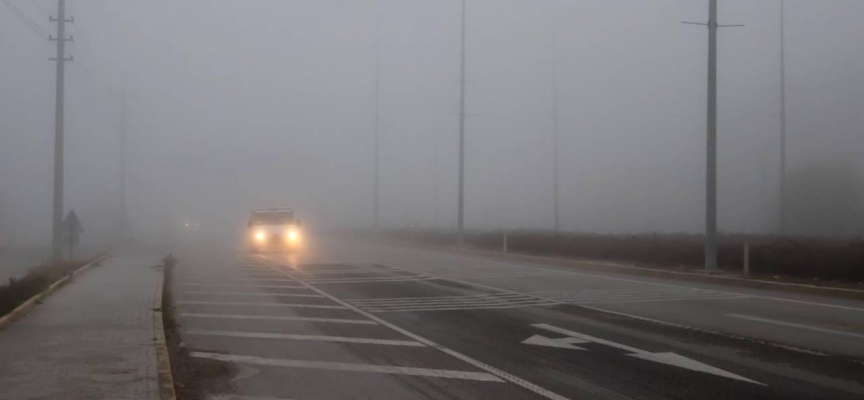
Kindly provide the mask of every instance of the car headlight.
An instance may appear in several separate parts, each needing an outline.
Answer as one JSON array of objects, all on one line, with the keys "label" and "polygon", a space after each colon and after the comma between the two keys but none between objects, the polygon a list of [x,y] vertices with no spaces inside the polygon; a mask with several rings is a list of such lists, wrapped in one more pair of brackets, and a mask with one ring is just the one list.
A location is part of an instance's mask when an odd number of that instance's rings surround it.
[{"label": "car headlight", "polygon": [[294,242],[298,241],[300,236],[298,231],[293,229],[292,229],[287,232],[286,238],[287,236],[288,241],[293,242]]},{"label": "car headlight", "polygon": [[266,240],[266,233],[262,231],[257,231],[259,232],[255,232],[254,237],[257,241],[262,242]]}]

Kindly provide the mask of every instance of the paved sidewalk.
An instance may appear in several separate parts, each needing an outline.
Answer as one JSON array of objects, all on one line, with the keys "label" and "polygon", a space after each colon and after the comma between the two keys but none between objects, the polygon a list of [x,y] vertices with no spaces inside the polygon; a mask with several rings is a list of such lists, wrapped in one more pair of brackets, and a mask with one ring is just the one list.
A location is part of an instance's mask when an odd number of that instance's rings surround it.
[{"label": "paved sidewalk", "polygon": [[0,332],[0,399],[93,399],[130,400],[134,399],[159,400],[157,357],[154,338],[154,309],[159,303],[158,295],[163,271],[151,267],[160,257],[120,257],[111,258],[81,274],[30,310],[29,314],[12,323]]}]

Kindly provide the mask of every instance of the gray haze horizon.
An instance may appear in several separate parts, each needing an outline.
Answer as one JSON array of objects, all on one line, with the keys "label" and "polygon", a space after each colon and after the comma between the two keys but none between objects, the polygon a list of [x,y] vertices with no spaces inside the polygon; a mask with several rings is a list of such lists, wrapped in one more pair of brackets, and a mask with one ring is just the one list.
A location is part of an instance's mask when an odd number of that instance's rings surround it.
[{"label": "gray haze horizon", "polygon": [[[458,136],[460,0],[297,1],[237,0],[67,0],[68,14],[75,18],[66,52],[75,57],[66,69],[66,209],[74,208],[83,221],[89,243],[111,239],[118,220],[118,141],[122,94],[127,95],[127,215],[134,237],[154,237],[190,221],[221,230],[241,228],[253,207],[292,206],[308,226],[371,227],[376,39],[379,57],[381,226],[398,227],[417,220],[430,227],[455,228]],[[466,37],[466,229],[550,229],[552,225],[552,132],[553,86],[557,92],[562,230],[602,233],[671,232],[702,233],[704,223],[707,30],[679,22],[707,20],[707,1],[685,0],[467,0]],[[720,0],[720,23],[747,26],[720,30],[719,39],[718,219],[720,231],[756,233],[776,232],[779,185],[779,0]],[[845,165],[862,177],[864,142],[864,29],[860,24],[864,2],[856,0],[786,0],[787,156],[789,173],[817,165]],[[20,242],[45,243],[50,239],[54,118],[54,45],[29,27],[4,4],[0,9],[0,233]],[[57,35],[47,17],[56,13],[56,0],[7,0],[32,19],[43,35]]]}]

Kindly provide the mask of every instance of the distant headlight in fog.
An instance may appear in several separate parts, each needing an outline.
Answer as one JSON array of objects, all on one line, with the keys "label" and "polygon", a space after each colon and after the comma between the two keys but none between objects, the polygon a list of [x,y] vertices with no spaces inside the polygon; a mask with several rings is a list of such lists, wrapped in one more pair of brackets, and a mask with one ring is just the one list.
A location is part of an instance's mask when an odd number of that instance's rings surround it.
[{"label": "distant headlight in fog", "polygon": [[300,236],[298,231],[294,229],[292,229],[288,231],[286,236],[289,242],[294,242],[298,241]]},{"label": "distant headlight in fog", "polygon": [[254,237],[257,241],[261,242],[265,241],[267,237],[265,232],[261,231],[257,231],[254,235]]}]

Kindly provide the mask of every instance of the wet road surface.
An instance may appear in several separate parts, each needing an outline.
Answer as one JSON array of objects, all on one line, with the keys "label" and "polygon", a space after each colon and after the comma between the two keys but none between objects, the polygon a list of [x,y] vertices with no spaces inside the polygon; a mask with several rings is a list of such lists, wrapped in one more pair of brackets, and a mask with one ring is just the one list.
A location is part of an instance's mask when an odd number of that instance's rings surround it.
[{"label": "wet road surface", "polygon": [[210,388],[212,399],[551,399],[792,398],[861,399],[864,393],[864,306],[859,302],[689,283],[483,259],[417,249],[322,238],[300,253],[251,255],[229,246],[186,251],[174,274],[172,290],[176,317],[193,363],[224,363],[231,372]]}]

